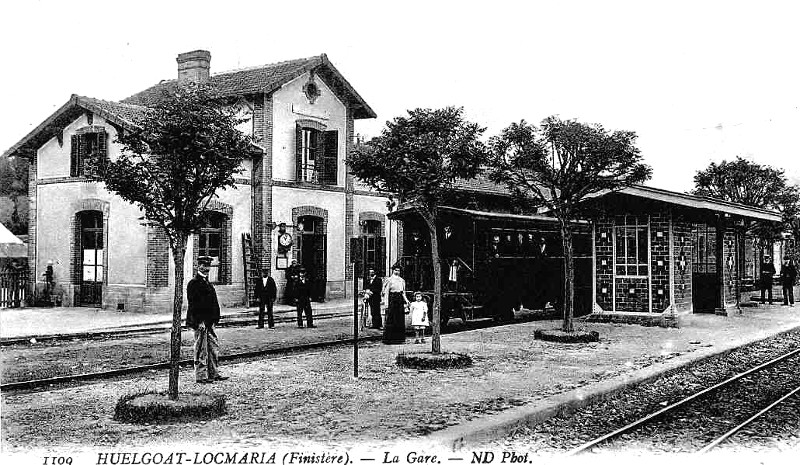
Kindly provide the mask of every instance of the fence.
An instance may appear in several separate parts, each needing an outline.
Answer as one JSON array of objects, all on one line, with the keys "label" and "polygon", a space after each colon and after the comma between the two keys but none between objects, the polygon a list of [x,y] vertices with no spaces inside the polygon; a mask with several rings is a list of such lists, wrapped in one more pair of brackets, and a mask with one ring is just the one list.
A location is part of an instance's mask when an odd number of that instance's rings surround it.
[{"label": "fence", "polygon": [[0,308],[13,307],[20,307],[25,301],[28,296],[28,274],[24,271],[0,271]]}]

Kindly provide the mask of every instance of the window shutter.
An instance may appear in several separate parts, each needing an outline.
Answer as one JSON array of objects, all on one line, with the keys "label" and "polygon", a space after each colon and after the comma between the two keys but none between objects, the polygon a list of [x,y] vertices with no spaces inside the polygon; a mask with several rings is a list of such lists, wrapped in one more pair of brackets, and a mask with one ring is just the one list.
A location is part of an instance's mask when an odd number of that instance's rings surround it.
[{"label": "window shutter", "polygon": [[386,243],[387,237],[377,237],[376,246],[376,275],[381,277],[386,276]]},{"label": "window shutter", "polygon": [[324,184],[336,185],[338,177],[338,131],[334,130],[332,131],[324,131],[323,136],[324,142],[323,146],[324,150],[322,156],[323,173],[322,177]]},{"label": "window shutter", "polygon": [[104,173],[106,164],[108,160],[107,139],[107,134],[104,130],[98,133],[98,155],[99,159],[97,160],[99,169],[101,173]]},{"label": "window shutter", "polygon": [[300,125],[296,125],[296,181],[303,181],[302,170],[302,162],[303,164],[302,155],[302,128]]},{"label": "window shutter", "polygon": [[71,138],[70,168],[70,176],[79,176],[80,170],[80,150],[79,146],[80,136],[76,135],[72,135]]}]

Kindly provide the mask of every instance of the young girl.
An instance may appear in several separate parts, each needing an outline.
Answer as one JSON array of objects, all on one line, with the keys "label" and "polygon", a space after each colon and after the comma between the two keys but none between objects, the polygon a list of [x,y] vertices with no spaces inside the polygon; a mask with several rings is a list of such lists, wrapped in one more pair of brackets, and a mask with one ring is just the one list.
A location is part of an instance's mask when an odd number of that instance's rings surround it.
[{"label": "young girl", "polygon": [[425,328],[429,326],[428,319],[428,308],[427,303],[423,300],[423,296],[421,292],[415,292],[414,297],[415,301],[410,304],[411,324],[415,330],[415,337],[416,335],[415,343],[419,343],[424,342],[424,334]]}]

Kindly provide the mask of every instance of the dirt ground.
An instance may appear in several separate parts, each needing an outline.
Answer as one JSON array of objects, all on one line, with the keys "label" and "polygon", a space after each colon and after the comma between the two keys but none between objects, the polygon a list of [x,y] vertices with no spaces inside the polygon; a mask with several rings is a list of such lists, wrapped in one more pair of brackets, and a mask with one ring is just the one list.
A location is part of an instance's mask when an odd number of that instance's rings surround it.
[{"label": "dirt ground", "polygon": [[326,447],[381,446],[421,442],[428,433],[609,378],[615,377],[695,351],[707,351],[716,345],[732,344],[738,339],[768,334],[799,322],[798,314],[750,311],[742,317],[701,316],[679,329],[613,324],[586,324],[582,329],[600,331],[600,343],[565,345],[532,339],[534,329],[559,326],[559,322],[534,322],[445,335],[442,344],[444,350],[469,353],[475,360],[471,368],[447,371],[400,370],[393,362],[398,351],[427,351],[427,345],[388,346],[370,342],[359,350],[360,378],[353,379],[352,348],[346,346],[225,365],[224,370],[231,380],[202,386],[192,382],[191,369],[182,370],[181,390],[225,394],[229,407],[228,414],[216,420],[179,425],[128,425],[111,420],[116,399],[127,393],[166,389],[166,371],[159,371],[110,382],[100,382],[47,391],[2,393],[2,428],[5,451],[43,450],[90,447],[162,447],[197,443],[244,447],[317,444]]}]

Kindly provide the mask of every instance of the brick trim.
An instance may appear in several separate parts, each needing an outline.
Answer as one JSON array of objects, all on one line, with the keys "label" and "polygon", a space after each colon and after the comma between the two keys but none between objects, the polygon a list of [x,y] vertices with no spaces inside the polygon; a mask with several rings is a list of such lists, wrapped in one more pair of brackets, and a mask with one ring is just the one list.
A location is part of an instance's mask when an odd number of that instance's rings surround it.
[{"label": "brick trim", "polygon": [[[366,211],[364,212],[359,212],[358,218],[358,222],[360,226],[364,221],[378,221],[380,224],[379,236],[386,237],[386,216],[378,212],[372,211]],[[359,235],[362,233],[359,227]]]},{"label": "brick trim", "polygon": [[327,126],[320,122],[314,120],[306,119],[297,119],[295,121],[296,125],[302,128],[308,128],[323,131],[327,130]]},{"label": "brick trim", "polygon": [[167,287],[169,278],[169,265],[168,261],[169,253],[169,245],[167,236],[160,227],[152,226],[148,226],[146,230],[147,236],[147,242],[146,253],[147,257],[146,268],[146,284],[147,288]]},{"label": "brick trim", "polygon": [[346,118],[345,141],[345,223],[345,234],[343,246],[345,250],[345,280],[354,280],[353,267],[349,266],[351,260],[349,243],[350,239],[355,236],[354,225],[354,178],[348,162],[349,162],[353,148],[354,130],[354,121],[352,109],[348,108]]},{"label": "brick trim", "polygon": [[[212,200],[206,208],[206,212],[213,212],[223,214],[223,242],[221,247],[224,251],[220,265],[220,275],[218,284],[231,284],[232,280],[232,229],[233,207],[228,204],[214,200]],[[197,259],[199,256],[199,238],[197,233],[192,235],[193,239],[192,256],[192,275],[196,274],[197,270]]]},{"label": "brick trim", "polygon": [[[69,270],[70,282],[74,284],[80,284],[82,276],[78,265],[82,260],[79,245],[81,231],[78,217],[82,212],[91,211],[98,211],[102,213],[103,225],[103,274],[102,285],[106,286],[108,282],[109,239],[109,228],[110,202],[98,199],[90,198],[75,200],[70,206],[70,231],[72,231],[72,238],[70,242],[70,257]],[[77,299],[73,301],[77,303]]]}]

